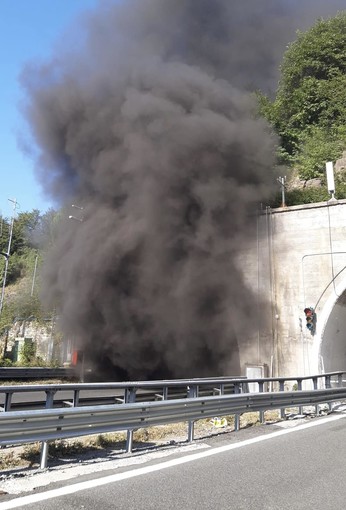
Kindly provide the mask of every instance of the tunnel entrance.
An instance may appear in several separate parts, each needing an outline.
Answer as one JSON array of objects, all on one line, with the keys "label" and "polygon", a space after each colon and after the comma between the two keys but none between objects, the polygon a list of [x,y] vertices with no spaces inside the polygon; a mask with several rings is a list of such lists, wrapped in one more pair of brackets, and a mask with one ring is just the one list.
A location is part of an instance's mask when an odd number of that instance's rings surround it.
[{"label": "tunnel entrance", "polygon": [[323,332],[320,351],[322,367],[325,372],[337,371],[346,369],[346,289],[336,301],[328,318]]}]

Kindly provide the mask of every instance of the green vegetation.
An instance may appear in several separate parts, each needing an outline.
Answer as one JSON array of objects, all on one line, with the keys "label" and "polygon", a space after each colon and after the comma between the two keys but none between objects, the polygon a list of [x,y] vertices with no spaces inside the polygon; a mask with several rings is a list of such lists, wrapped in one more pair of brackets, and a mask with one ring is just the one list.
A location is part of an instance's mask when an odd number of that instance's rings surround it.
[{"label": "green vegetation", "polygon": [[[331,19],[318,19],[311,29],[306,32],[298,32],[296,41],[290,44],[284,56],[281,68],[281,77],[274,101],[259,93],[260,113],[265,116],[279,136],[281,141],[278,153],[279,161],[298,170],[299,177],[304,180],[322,177],[325,171],[325,162],[339,159],[346,147],[346,40],[344,36],[346,29],[346,13],[340,13]],[[301,195],[298,199],[305,199]]]},{"label": "green vegetation", "polygon": [[[55,231],[60,217],[55,211],[51,210],[42,215],[37,209],[30,212],[23,212],[18,214],[13,223],[10,254],[6,277],[6,291],[0,318],[0,341],[6,345],[9,331],[16,320],[34,320],[40,324],[45,325],[47,320],[52,318],[53,311],[43,309],[40,297],[40,271],[46,250],[54,241]],[[16,364],[23,366],[43,366],[46,364],[31,351],[36,347],[26,342]],[[0,234],[0,251],[4,254],[8,251],[12,220],[5,218],[0,218],[1,223]],[[0,258],[0,284],[2,289],[5,272],[5,257]],[[6,359],[4,349],[0,354],[0,366],[11,366],[13,361]]]}]

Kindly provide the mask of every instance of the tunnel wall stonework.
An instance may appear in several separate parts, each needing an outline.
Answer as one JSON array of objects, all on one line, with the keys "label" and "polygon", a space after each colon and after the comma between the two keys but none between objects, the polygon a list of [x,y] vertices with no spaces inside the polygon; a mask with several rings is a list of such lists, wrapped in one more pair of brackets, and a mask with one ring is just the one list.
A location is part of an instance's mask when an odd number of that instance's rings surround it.
[{"label": "tunnel wall stonework", "polygon": [[[259,313],[267,318],[267,326],[259,325],[256,337],[244,342],[239,342],[241,369],[245,370],[246,364],[264,364],[268,366],[270,374],[281,376],[311,375],[323,371],[323,360],[320,354],[325,326],[333,306],[346,287],[346,224],[346,200],[274,209],[268,208],[261,213],[258,219],[256,242],[239,258],[239,266],[250,289],[258,295],[259,301],[265,300]],[[314,307],[317,319],[315,334],[311,334],[307,328],[304,307]]]}]

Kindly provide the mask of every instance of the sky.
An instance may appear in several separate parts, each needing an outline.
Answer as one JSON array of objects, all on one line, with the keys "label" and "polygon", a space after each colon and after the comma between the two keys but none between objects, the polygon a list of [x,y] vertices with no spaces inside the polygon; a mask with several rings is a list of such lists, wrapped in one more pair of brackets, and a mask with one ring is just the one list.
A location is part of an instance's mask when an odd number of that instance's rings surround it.
[{"label": "sky", "polygon": [[0,61],[1,65],[0,82],[0,214],[5,217],[10,217],[13,213],[14,199],[18,204],[16,212],[25,212],[37,209],[44,212],[55,205],[44,195],[40,185],[34,176],[34,161],[21,150],[18,141],[19,136],[24,137],[28,129],[19,111],[18,106],[23,97],[19,81],[19,75],[24,65],[28,62],[40,60],[45,60],[49,57],[54,46],[79,15],[98,4],[98,0],[0,0]]}]

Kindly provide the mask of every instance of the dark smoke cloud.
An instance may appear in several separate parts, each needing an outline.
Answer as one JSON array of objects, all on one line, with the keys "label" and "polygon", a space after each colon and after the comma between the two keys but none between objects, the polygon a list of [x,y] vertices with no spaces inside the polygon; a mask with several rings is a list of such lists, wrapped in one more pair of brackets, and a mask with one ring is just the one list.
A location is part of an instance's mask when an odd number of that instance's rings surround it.
[{"label": "dark smoke cloud", "polygon": [[272,191],[275,141],[266,124],[255,116],[255,103],[250,91],[258,87],[267,92],[275,88],[282,51],[298,26],[314,21],[309,8],[314,4],[315,14],[324,14],[324,6],[318,2],[309,2],[206,0],[131,0],[118,4],[101,2],[98,9],[82,20],[67,48],[60,48],[49,63],[39,66],[28,66],[22,76],[28,99],[25,112],[38,148],[38,173],[46,191],[65,207],[73,203],[83,206],[83,222],[63,221],[61,233],[47,261],[44,300],[49,303],[59,302],[62,328],[68,334],[77,337],[98,365],[118,367],[118,375],[133,378],[164,376],[200,376],[239,372],[239,344],[242,335],[251,336],[258,324],[249,317],[248,309],[257,307],[256,298],[244,283],[237,259],[240,248],[252,240],[255,211]]}]

